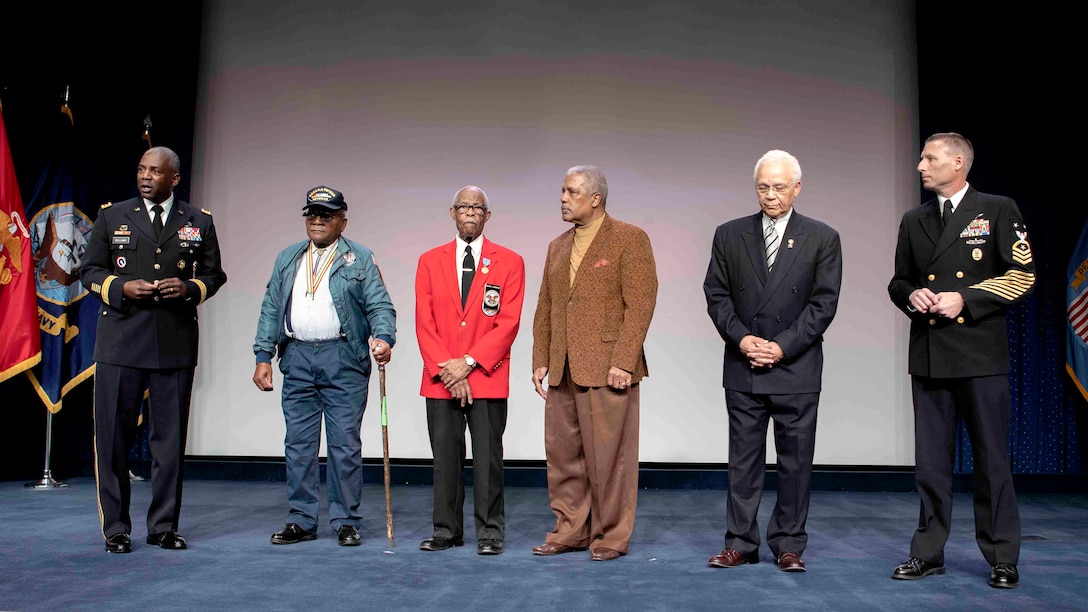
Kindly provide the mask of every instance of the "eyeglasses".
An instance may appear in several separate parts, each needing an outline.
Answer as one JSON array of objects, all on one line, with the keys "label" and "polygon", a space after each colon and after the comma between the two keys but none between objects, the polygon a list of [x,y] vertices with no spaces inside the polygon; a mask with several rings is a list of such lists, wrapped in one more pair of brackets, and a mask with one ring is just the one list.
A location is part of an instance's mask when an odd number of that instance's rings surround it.
[{"label": "eyeglasses", "polygon": [[797,183],[792,183],[790,184],[778,184],[774,185],[758,184],[756,187],[757,192],[763,195],[767,195],[770,191],[774,191],[776,194],[781,195],[785,193]]},{"label": "eyeglasses", "polygon": [[341,219],[345,216],[341,214],[335,214],[329,211],[323,210],[321,211],[314,211],[304,212],[303,215],[307,220],[312,221],[320,218],[321,220],[328,221],[334,218]]},{"label": "eyeglasses", "polygon": [[459,214],[466,214],[470,212],[474,214],[483,215],[488,211],[486,206],[475,204],[470,205],[466,204],[456,204],[454,207]]}]

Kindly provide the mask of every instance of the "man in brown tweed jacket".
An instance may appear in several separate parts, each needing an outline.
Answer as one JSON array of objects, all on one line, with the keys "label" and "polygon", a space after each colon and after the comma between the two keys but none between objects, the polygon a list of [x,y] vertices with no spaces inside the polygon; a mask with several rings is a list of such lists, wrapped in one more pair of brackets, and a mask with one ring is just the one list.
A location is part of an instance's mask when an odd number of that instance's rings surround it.
[{"label": "man in brown tweed jacket", "polygon": [[534,321],[533,378],[537,393],[545,400],[545,444],[550,504],[558,522],[543,544],[532,549],[534,554],[548,556],[590,548],[592,560],[608,561],[627,553],[634,522],[637,497],[638,473],[639,381],[648,374],[643,345],[655,306],[658,285],[654,258],[647,233],[636,227],[616,220],[606,214],[607,184],[603,173],[595,166],[576,166],[568,170],[561,196],[562,219],[575,225],[550,243]]}]

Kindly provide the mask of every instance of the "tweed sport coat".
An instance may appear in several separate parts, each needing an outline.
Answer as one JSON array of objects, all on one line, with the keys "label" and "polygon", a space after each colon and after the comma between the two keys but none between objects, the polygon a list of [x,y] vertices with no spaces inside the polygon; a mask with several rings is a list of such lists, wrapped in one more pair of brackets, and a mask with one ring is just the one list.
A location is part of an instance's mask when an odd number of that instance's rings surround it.
[{"label": "tweed sport coat", "polygon": [[658,284],[654,257],[648,236],[643,230],[607,215],[582,260],[573,284],[569,283],[570,259],[575,233],[572,227],[550,243],[534,320],[533,369],[549,367],[548,384],[557,387],[561,382],[565,364],[569,365],[570,375],[575,384],[587,387],[607,387],[608,370],[614,366],[632,373],[632,383],[636,383],[649,374],[643,346],[656,304]]}]

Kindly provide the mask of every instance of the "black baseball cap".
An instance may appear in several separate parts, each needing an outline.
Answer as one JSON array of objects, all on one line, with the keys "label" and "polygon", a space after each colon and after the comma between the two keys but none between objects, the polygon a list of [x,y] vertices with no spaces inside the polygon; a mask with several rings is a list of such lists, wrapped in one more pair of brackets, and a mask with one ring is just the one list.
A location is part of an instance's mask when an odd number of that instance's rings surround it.
[{"label": "black baseball cap", "polygon": [[319,208],[331,211],[346,210],[348,206],[341,192],[326,186],[318,186],[309,190],[306,195],[306,200],[302,210],[315,208]]}]

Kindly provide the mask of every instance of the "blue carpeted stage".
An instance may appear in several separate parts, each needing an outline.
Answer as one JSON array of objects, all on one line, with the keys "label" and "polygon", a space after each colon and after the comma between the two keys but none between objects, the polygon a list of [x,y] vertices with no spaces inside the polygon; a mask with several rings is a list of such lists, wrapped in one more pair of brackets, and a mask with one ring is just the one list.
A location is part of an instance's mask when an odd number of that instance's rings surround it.
[{"label": "blue carpeted stage", "polygon": [[[1019,501],[1025,538],[1020,565],[1022,588],[1003,592],[986,586],[989,569],[974,543],[970,494],[956,494],[952,537],[946,548],[947,575],[910,583],[890,580],[893,566],[905,559],[917,510],[916,493],[814,491],[809,526],[808,573],[790,575],[777,570],[764,548],[761,564],[729,570],[707,568],[706,559],[723,547],[725,491],[719,490],[641,490],[631,554],[611,563],[590,562],[588,552],[544,558],[529,553],[553,524],[544,487],[508,487],[506,553],[496,557],[476,556],[468,493],[466,546],[439,553],[421,552],[417,544],[430,535],[431,489],[426,486],[396,486],[393,490],[396,547],[387,547],[382,485],[367,485],[364,495],[363,547],[342,549],[326,525],[316,541],[273,547],[267,538],[285,521],[287,496],[283,482],[188,480],[180,530],[190,543],[189,551],[163,551],[144,544],[144,517],[149,499],[149,482],[133,483],[134,552],[128,555],[106,554],[98,530],[93,479],[80,478],[62,490],[32,491],[15,482],[0,483],[0,610],[534,610],[693,610],[710,609],[903,610],[911,609],[1082,610],[1088,605],[1088,494],[1024,494]],[[766,491],[759,522],[764,527],[776,493]]]}]

